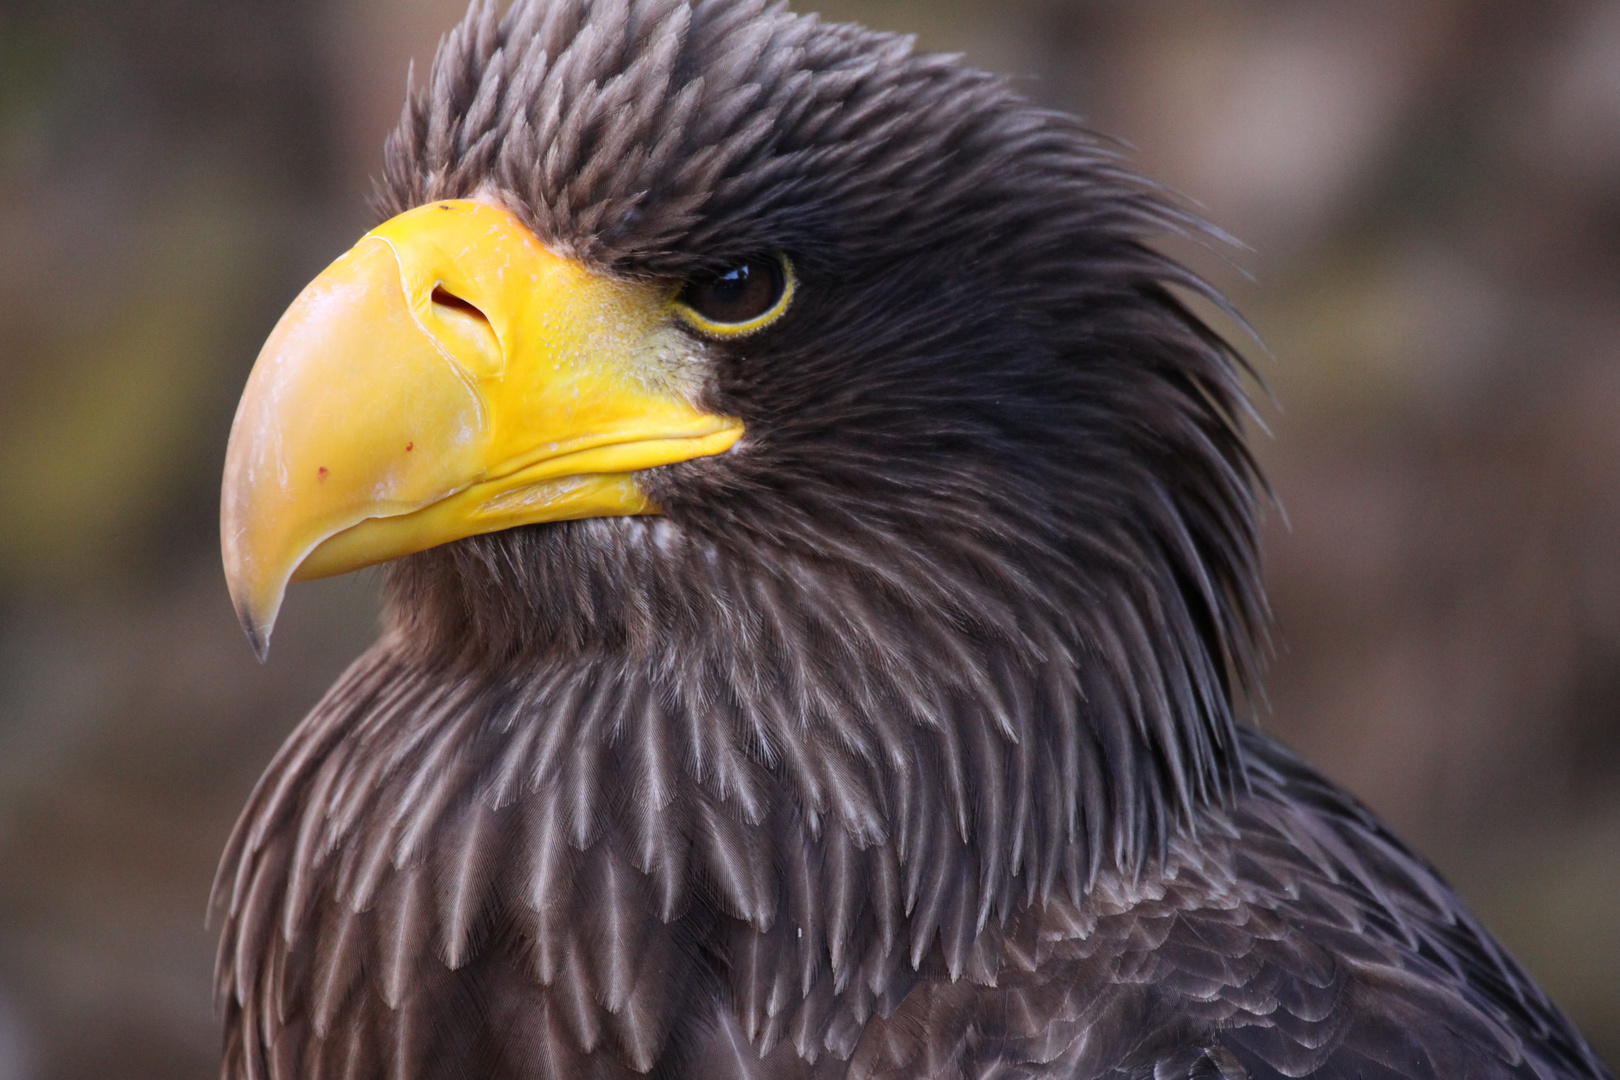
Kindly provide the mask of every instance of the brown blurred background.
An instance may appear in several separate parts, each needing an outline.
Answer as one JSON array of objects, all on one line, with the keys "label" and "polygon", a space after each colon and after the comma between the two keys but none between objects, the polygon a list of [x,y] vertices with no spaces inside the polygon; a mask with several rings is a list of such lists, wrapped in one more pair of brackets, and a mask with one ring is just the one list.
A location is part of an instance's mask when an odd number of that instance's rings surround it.
[{"label": "brown blurred background", "polygon": [[[826,15],[919,32],[923,44],[1017,76],[1025,91],[1130,142],[1142,168],[1195,202],[1251,250],[1190,254],[1245,309],[1271,350],[1249,350],[1276,395],[1257,443],[1287,515],[1272,513],[1267,536],[1280,648],[1261,720],[1370,802],[1433,858],[1614,1062],[1620,1062],[1620,3],[1583,0],[825,0]],[[292,723],[375,632],[375,582],[363,576],[294,589],[269,666],[255,665],[231,615],[216,556],[216,486],[230,415],[257,346],[298,288],[370,224],[364,200],[412,58],[425,63],[459,0],[0,0],[0,1080],[207,1078],[217,1057],[204,903],[216,856],[248,789]]]}]

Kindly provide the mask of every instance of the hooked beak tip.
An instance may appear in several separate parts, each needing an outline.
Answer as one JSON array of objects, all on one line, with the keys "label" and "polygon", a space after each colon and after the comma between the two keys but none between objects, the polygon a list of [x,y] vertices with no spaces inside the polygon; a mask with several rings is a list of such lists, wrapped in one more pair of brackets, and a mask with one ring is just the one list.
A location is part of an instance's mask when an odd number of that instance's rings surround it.
[{"label": "hooked beak tip", "polygon": [[263,665],[267,660],[273,626],[273,622],[262,623],[249,612],[238,608],[238,617],[250,645],[258,662]]}]

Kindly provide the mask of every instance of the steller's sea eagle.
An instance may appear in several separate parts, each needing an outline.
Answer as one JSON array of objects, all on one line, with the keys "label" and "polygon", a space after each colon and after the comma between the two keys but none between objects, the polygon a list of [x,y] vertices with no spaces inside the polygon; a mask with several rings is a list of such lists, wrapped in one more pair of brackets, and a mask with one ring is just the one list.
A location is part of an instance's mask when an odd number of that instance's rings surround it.
[{"label": "steller's sea eagle", "polygon": [[503,16],[482,0],[447,38],[387,147],[380,225],[307,287],[272,333],[248,383],[228,449],[222,508],[224,560],[239,615],[262,656],[287,582],[389,561],[385,630],[289,739],[256,790],[228,847],[216,886],[227,1080],[737,1080],[1064,1078],[1607,1078],[1580,1035],[1427,865],[1351,798],[1234,715],[1233,692],[1254,684],[1266,621],[1255,532],[1260,483],[1241,434],[1244,369],[1232,349],[1182,302],[1202,284],[1151,244],[1201,229],[1069,117],[1032,106],[997,79],[893,36],[796,15],[768,0],[520,0]]}]

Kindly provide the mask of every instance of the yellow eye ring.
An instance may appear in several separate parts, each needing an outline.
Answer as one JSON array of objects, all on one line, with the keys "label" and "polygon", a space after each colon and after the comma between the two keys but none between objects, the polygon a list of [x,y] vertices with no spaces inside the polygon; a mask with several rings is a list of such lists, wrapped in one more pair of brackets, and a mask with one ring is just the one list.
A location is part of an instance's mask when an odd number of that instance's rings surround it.
[{"label": "yellow eye ring", "polygon": [[751,258],[717,274],[698,277],[686,283],[672,303],[676,313],[695,330],[707,336],[725,339],[738,338],[757,332],[778,320],[792,304],[796,286],[796,277],[792,263],[784,254]]}]

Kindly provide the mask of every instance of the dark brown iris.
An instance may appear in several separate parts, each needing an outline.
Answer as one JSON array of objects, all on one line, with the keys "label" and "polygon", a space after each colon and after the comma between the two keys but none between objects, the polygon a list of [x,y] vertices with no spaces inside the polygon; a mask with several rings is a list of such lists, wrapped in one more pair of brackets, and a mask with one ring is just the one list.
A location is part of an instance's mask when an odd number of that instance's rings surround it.
[{"label": "dark brown iris", "polygon": [[716,275],[699,277],[688,283],[681,295],[680,300],[703,318],[717,324],[728,325],[745,324],[770,312],[782,298],[787,283],[781,260],[757,256]]}]

